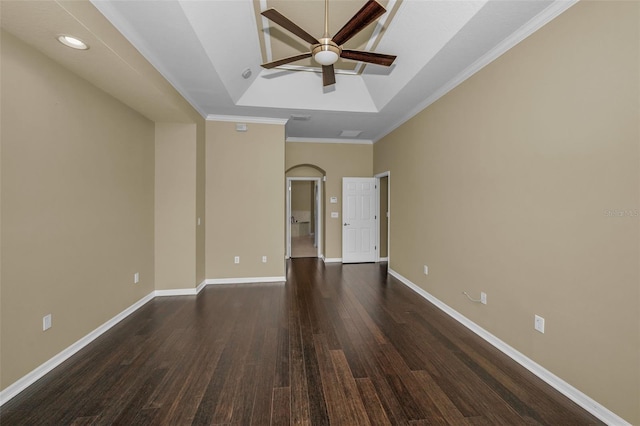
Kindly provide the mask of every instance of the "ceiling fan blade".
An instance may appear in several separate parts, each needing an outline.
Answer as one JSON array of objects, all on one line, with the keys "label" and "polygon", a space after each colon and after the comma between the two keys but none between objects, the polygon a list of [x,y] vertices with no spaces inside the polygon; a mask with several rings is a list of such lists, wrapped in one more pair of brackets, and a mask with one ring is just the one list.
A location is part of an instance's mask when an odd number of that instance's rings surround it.
[{"label": "ceiling fan blade", "polygon": [[262,12],[261,14],[272,21],[276,23],[285,29],[292,33],[311,44],[318,44],[319,42],[317,39],[301,28],[296,24],[283,15],[274,8],[270,8]]},{"label": "ceiling fan blade", "polygon": [[264,68],[269,69],[274,68],[278,66],[283,65],[294,62],[298,60],[311,57],[313,55],[309,52],[307,53],[301,54],[285,58],[260,65]]},{"label": "ceiling fan blade", "polygon": [[334,36],[332,40],[340,46],[350,39],[359,32],[387,11],[384,7],[374,0],[369,0]]},{"label": "ceiling fan blade", "polygon": [[322,66],[323,76],[323,86],[327,86],[335,84],[336,80],[335,79],[335,74],[334,67],[333,65],[329,65],[327,66]]},{"label": "ceiling fan blade", "polygon": [[396,58],[396,56],[364,51],[350,50],[343,49],[340,56],[343,58],[348,59],[380,65],[386,66],[390,66]]}]

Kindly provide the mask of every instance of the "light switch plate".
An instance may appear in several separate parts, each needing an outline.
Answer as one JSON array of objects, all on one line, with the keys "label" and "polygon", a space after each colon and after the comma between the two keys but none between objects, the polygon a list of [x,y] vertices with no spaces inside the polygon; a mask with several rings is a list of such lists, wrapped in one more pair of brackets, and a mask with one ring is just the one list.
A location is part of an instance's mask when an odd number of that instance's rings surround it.
[{"label": "light switch plate", "polygon": [[339,218],[339,213],[337,212],[331,212],[331,218]]},{"label": "light switch plate", "polygon": [[337,197],[330,197],[330,203],[335,204],[339,201],[338,200]]},{"label": "light switch plate", "polygon": [[43,331],[47,330],[47,329],[51,328],[52,324],[52,316],[53,315],[49,314],[43,317]]},{"label": "light switch plate", "polygon": [[542,317],[538,315],[534,315],[534,329],[540,332],[541,333],[545,333],[545,319]]}]

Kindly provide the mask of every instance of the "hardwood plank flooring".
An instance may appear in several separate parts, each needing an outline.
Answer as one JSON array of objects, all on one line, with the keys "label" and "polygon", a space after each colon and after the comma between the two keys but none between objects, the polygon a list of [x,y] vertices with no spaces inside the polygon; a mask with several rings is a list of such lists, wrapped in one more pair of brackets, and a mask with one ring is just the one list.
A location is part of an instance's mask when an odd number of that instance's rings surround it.
[{"label": "hardwood plank flooring", "polygon": [[207,287],[197,296],[155,298],[2,407],[0,413],[0,424],[7,425],[345,425],[592,425],[602,423],[387,274],[386,264],[326,265],[318,259],[302,258],[288,262],[286,284],[244,284]]},{"label": "hardwood plank flooring", "polygon": [[300,258],[307,257],[318,258],[318,249],[314,245],[314,235],[306,235],[304,236],[291,237],[291,258]]}]

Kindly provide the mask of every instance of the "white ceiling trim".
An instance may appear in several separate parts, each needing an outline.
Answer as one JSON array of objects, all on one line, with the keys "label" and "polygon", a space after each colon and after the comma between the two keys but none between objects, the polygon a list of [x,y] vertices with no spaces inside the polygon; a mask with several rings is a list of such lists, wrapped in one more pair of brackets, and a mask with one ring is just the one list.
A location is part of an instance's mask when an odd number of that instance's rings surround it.
[{"label": "white ceiling trim", "polygon": [[274,124],[285,125],[288,121],[288,119],[283,119],[264,117],[237,116],[225,115],[221,115],[209,114],[206,118],[207,121],[233,122],[242,123],[265,124]]},{"label": "white ceiling trim", "polygon": [[309,138],[287,137],[285,142],[308,143],[314,143],[337,144],[352,144],[371,145],[375,142],[373,140],[355,139],[345,139]]},{"label": "white ceiling trim", "polygon": [[414,108],[409,111],[397,122],[386,130],[387,131],[372,142],[375,143],[392,132],[453,89],[512,48],[578,2],[580,0],[562,0],[560,1],[555,1],[548,7],[529,21],[518,30],[512,34],[452,79],[442,86],[435,92]]}]

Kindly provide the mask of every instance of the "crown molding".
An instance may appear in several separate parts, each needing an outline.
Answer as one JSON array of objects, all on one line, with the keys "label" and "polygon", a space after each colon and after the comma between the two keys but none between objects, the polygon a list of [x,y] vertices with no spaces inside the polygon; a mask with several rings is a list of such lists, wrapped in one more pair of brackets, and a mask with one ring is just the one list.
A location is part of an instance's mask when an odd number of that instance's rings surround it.
[{"label": "crown molding", "polygon": [[291,137],[287,137],[285,142],[308,143],[314,143],[337,144],[352,144],[371,145],[375,142],[373,140],[355,139],[351,139],[313,138],[305,138]]},{"label": "crown molding", "polygon": [[288,119],[284,119],[263,117],[239,116],[210,114],[206,116],[206,121],[233,122],[240,123],[263,124],[272,124],[285,125],[288,121]]}]

